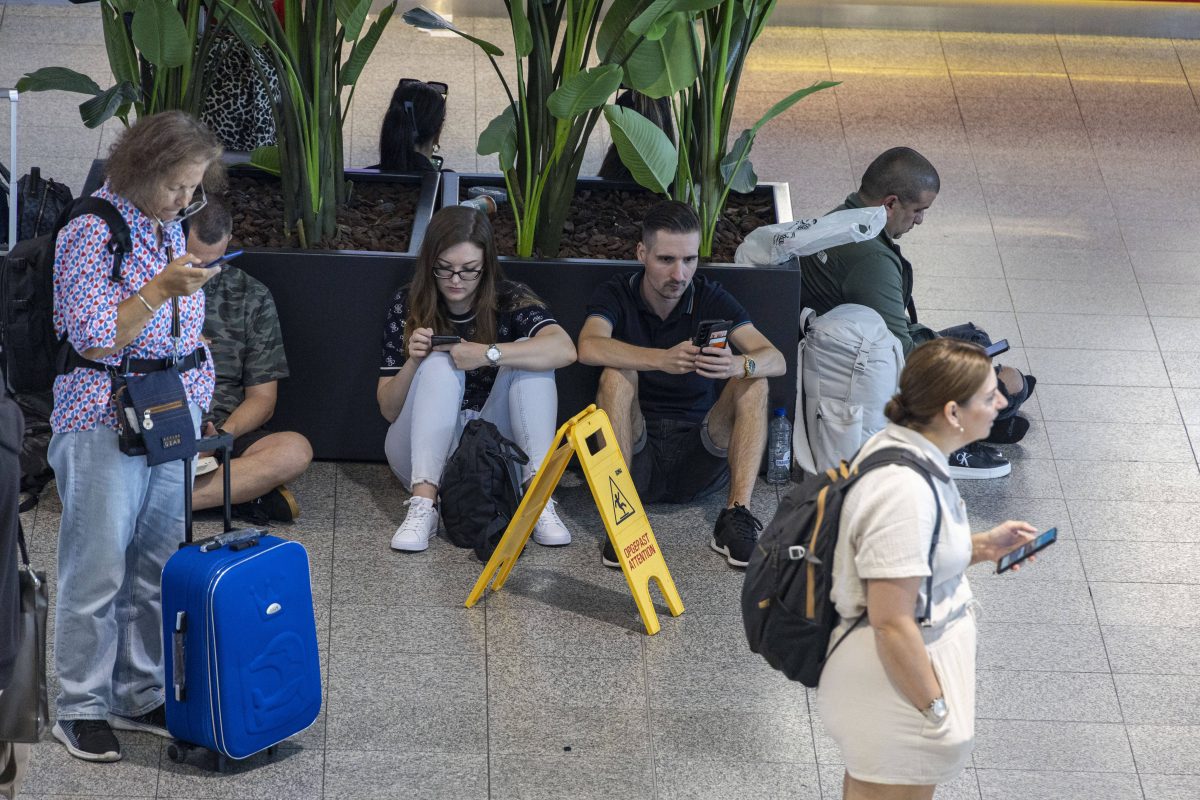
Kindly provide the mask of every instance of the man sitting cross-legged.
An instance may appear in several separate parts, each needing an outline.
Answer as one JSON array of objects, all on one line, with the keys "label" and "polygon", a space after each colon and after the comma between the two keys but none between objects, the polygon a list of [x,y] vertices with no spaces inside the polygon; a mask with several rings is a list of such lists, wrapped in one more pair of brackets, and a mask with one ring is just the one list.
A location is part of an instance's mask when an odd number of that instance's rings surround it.
[{"label": "man sitting cross-legged", "polygon": [[[299,477],[311,462],[313,450],[305,437],[295,432],[272,432],[264,427],[274,413],[278,381],[288,375],[279,322],[270,290],[235,266],[229,266],[205,285],[206,309],[204,333],[213,354],[216,380],[211,412],[204,424],[204,435],[212,435],[220,430],[234,435],[230,478],[235,515],[261,525],[269,520],[291,521],[300,515],[294,495],[284,484]],[[208,205],[191,219],[187,250],[206,264],[224,255],[231,236],[232,222],[228,209],[210,198]],[[197,510],[218,507],[222,504],[222,467],[196,478],[192,503]]]},{"label": "man sitting cross-legged", "polygon": [[[718,284],[697,274],[701,225],[690,205],[672,201],[655,206],[646,216],[636,254],[644,269],[608,280],[593,293],[579,340],[579,360],[602,368],[597,403],[608,415],[642,501],[684,503],[728,487],[727,507],[718,516],[710,546],[734,566],[746,566],[762,526],[748,509],[766,442],[768,387],[766,378],[785,373],[784,356],[754,327],[742,306]],[[694,346],[691,342],[701,321],[728,320],[728,340],[736,349]],[[605,544],[603,562],[610,567],[620,566],[610,541]]]}]

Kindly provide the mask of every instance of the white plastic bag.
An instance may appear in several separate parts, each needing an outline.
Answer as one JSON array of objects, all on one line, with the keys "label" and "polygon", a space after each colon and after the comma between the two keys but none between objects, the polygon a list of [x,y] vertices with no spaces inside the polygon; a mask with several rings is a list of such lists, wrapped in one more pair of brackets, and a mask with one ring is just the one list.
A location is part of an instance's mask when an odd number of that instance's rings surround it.
[{"label": "white plastic bag", "polygon": [[886,207],[875,207],[837,211],[820,218],[800,220],[761,227],[750,232],[736,251],[735,262],[742,264],[771,265],[781,264],[794,257],[806,256],[831,247],[873,239],[882,231],[887,220]]}]

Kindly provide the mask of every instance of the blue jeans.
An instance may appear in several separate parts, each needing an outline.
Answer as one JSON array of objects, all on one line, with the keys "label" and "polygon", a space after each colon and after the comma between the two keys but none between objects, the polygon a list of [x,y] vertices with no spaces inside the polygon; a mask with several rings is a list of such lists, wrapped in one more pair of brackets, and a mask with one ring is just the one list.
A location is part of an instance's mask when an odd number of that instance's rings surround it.
[{"label": "blue jeans", "polygon": [[[57,702],[58,719],[103,719],[108,713],[132,717],[148,712],[164,702],[163,652],[161,626],[161,575],[163,566],[184,536],[183,492],[184,470],[181,460],[148,468],[144,457],[130,457],[120,452],[116,432],[105,427],[89,431],[53,434],[49,454],[63,508],[59,539],[55,650],[55,665],[62,686]],[[198,407],[190,407],[198,435],[200,415]]]}]

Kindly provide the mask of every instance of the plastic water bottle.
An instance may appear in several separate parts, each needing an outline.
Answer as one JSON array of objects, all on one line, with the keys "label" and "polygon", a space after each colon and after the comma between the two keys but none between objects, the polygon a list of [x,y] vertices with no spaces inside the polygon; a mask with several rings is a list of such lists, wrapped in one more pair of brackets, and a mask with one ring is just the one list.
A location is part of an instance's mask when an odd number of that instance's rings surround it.
[{"label": "plastic water bottle", "polygon": [[777,408],[769,423],[768,442],[768,467],[766,481],[771,484],[786,484],[790,478],[792,431],[791,422],[787,419],[785,408]]}]

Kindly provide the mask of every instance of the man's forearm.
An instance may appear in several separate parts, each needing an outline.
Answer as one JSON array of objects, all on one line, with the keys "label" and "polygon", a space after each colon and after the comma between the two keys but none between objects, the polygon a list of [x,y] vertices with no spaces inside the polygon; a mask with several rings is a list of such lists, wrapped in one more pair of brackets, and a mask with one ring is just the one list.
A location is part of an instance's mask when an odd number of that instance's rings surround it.
[{"label": "man's forearm", "polygon": [[657,370],[661,368],[659,363],[663,350],[639,347],[619,340],[607,337],[587,337],[580,340],[578,349],[580,362],[588,365],[640,371]]},{"label": "man's forearm", "polygon": [[236,437],[262,427],[273,415],[274,403],[264,399],[248,397],[234,410],[221,426],[222,429],[232,434]]},{"label": "man's forearm", "polygon": [[786,374],[786,361],[780,351],[772,345],[752,351],[745,354],[755,362],[755,377],[774,377]]}]

